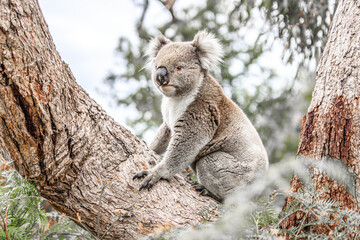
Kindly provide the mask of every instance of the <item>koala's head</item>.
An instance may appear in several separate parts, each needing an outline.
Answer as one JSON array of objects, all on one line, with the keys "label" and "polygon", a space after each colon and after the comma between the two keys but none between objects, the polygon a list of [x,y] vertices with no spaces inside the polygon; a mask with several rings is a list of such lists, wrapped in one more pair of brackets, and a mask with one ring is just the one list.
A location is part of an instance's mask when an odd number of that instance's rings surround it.
[{"label": "koala's head", "polygon": [[147,55],[149,59],[148,66],[151,70],[152,74],[152,78],[155,85],[163,95],[170,97],[187,95],[200,86],[204,76],[204,73],[214,68],[222,61],[223,51],[219,42],[214,36],[214,35],[205,31],[201,31],[195,35],[193,41],[189,42],[172,42],[163,36],[160,36],[152,40],[147,51]]}]

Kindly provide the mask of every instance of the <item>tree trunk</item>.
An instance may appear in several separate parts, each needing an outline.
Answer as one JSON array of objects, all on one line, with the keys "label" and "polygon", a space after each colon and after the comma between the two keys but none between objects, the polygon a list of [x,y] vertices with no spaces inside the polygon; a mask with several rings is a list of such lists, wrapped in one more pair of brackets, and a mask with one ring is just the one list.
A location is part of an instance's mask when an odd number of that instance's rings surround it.
[{"label": "tree trunk", "polygon": [[[316,168],[311,169],[313,181],[318,191],[326,185],[330,186],[323,196],[325,198],[330,198],[339,202],[341,208],[350,208],[358,211],[360,196],[360,179],[359,175],[360,165],[360,110],[359,106],[360,84],[360,5],[358,1],[352,0],[342,0],[338,5],[329,34],[327,43],[316,73],[316,84],[309,109],[307,115],[303,117],[302,125],[301,138],[298,149],[297,156],[305,157],[315,162],[324,160],[331,161],[345,167],[351,176],[354,185],[353,190],[347,188]],[[287,228],[299,225],[300,221],[304,216],[300,213],[292,215],[288,220],[283,222],[282,227]],[[296,175],[291,182],[291,191],[297,191],[304,186]],[[309,230],[319,233],[330,233],[327,228],[319,226]],[[287,198],[285,206],[291,204],[292,199]]]},{"label": "tree trunk", "polygon": [[[199,196],[180,175],[169,182],[162,181],[150,191],[138,191],[139,180],[133,182],[132,177],[136,172],[148,167],[148,161],[160,159],[144,143],[118,124],[101,109],[76,82],[68,66],[60,58],[36,0],[0,0],[0,46],[1,50],[0,69],[0,148],[0,158],[13,161],[13,165],[24,177],[33,181],[42,196],[49,200],[57,210],[74,218],[80,217],[84,226],[96,235],[97,231],[97,218],[100,214],[99,234],[103,235],[118,216],[119,218],[107,233],[107,239],[133,239],[159,228],[171,225],[181,225],[196,224],[202,217],[198,214],[204,207],[215,203],[212,199]],[[101,198],[100,212],[98,211]]]}]

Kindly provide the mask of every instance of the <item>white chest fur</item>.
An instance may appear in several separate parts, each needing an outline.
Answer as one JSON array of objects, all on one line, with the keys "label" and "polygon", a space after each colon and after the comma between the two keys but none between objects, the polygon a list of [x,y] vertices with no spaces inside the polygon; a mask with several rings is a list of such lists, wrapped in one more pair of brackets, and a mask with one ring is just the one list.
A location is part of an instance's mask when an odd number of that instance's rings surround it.
[{"label": "white chest fur", "polygon": [[165,96],[163,97],[161,109],[163,117],[163,120],[167,125],[170,129],[172,131],[177,120],[183,115],[187,108],[194,100],[198,91],[198,89],[197,89],[188,95],[183,97],[167,97]]}]

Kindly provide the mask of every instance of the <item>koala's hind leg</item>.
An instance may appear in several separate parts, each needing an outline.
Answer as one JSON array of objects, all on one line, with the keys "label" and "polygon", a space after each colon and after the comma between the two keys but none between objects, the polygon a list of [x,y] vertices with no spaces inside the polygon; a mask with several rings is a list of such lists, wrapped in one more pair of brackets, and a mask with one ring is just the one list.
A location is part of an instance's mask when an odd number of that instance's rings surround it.
[{"label": "koala's hind leg", "polygon": [[200,159],[196,162],[196,173],[199,183],[205,187],[211,194],[215,196],[215,199],[223,200],[232,192],[237,188],[246,185],[244,179],[246,174],[243,173],[244,169],[239,165],[239,160],[229,154],[224,152],[219,151],[210,154]]}]

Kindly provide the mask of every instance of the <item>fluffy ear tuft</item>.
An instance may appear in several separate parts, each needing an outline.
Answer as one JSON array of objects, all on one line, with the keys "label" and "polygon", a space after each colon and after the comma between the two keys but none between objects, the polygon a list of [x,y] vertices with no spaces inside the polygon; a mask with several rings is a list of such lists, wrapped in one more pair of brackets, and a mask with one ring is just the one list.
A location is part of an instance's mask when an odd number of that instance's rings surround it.
[{"label": "fluffy ear tuft", "polygon": [[152,65],[158,53],[163,46],[171,42],[169,39],[162,35],[159,35],[159,36],[152,39],[149,44],[146,51],[146,55],[148,59],[146,64],[146,68],[151,69],[152,67]]},{"label": "fluffy ear tuft", "polygon": [[205,69],[210,70],[211,70],[217,67],[219,63],[223,62],[222,61],[223,53],[224,55],[223,49],[219,41],[212,33],[208,33],[207,31],[201,31],[196,34],[192,43],[196,50],[200,59],[201,66]]}]

